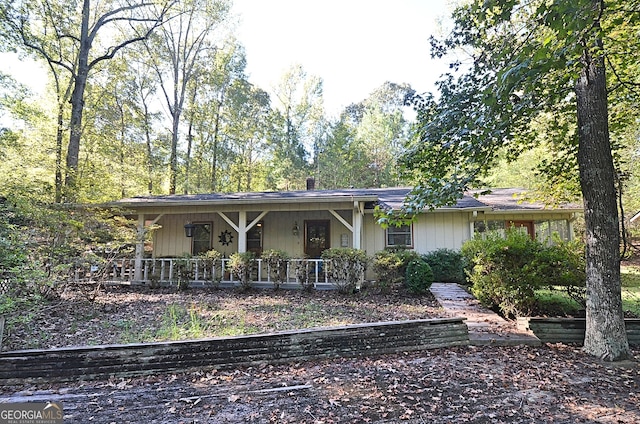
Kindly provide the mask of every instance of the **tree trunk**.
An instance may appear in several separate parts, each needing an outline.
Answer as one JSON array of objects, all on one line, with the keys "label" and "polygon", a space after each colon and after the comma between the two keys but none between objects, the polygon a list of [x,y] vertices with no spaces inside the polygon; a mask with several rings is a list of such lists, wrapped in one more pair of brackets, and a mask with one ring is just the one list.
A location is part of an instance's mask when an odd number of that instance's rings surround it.
[{"label": "tree trunk", "polygon": [[631,357],[625,329],[622,307],[621,292],[619,238],[619,224],[615,186],[615,173],[609,137],[608,122],[608,108],[604,59],[601,53],[597,51],[592,57],[592,51],[585,49],[582,60],[583,69],[575,87],[577,106],[579,147],[578,152],[578,161],[584,205],[586,234],[586,258],[587,294],[585,352],[607,361],[616,361]]},{"label": "tree trunk", "polygon": [[62,102],[59,98],[58,103],[57,130],[56,137],[55,181],[55,202],[60,204],[63,200],[63,175],[62,154],[63,148],[64,126],[64,107]]},{"label": "tree trunk", "polygon": [[144,127],[146,143],[147,153],[147,176],[148,180],[147,184],[148,194],[151,195],[153,194],[153,171],[154,165],[152,143],[151,135],[150,131],[151,126],[150,121],[150,116],[147,103],[144,96],[142,96],[143,101],[144,113]]},{"label": "tree trunk", "polygon": [[213,142],[213,152],[211,164],[211,192],[215,192],[217,189],[217,179],[218,157],[219,136],[220,130],[220,124],[222,111],[222,107],[224,99],[224,94],[218,104],[215,119],[214,131]]},{"label": "tree trunk", "polygon": [[74,87],[71,99],[71,109],[70,132],[69,144],[67,150],[65,188],[65,200],[72,201],[76,200],[77,180],[77,174],[79,159],[79,154],[82,126],[82,120],[84,101],[84,95],[89,69],[88,59],[91,46],[91,41],[89,37],[89,23],[90,1],[84,0],[83,4],[82,17],[80,40],[80,46],[78,54],[78,64],[77,73],[74,78]]},{"label": "tree trunk", "polygon": [[[172,122],[171,146],[170,157],[170,165],[169,188],[169,194],[176,194],[177,180],[178,167],[177,152],[178,140],[179,122],[180,114],[175,112],[172,115],[173,124]],[[174,108],[178,108],[177,104],[174,104]]]}]

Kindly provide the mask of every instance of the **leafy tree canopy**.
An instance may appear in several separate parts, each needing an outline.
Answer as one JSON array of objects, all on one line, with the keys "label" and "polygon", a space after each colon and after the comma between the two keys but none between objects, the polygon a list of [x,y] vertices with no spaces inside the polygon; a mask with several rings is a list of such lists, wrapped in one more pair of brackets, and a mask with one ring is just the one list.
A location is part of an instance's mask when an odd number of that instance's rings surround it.
[{"label": "leafy tree canopy", "polygon": [[[544,143],[556,154],[542,163],[541,171],[549,174],[555,186],[571,188],[571,184],[558,184],[568,177],[579,178],[585,213],[587,316],[584,351],[607,360],[625,359],[630,355],[621,308],[619,252],[619,226],[616,190],[620,165],[614,153],[620,146],[620,135],[634,121],[629,104],[635,97],[637,58],[634,38],[640,13],[637,2],[605,2],[601,0],[482,0],[473,0],[455,9],[453,31],[442,40],[432,40],[432,54],[438,58],[455,53],[465,58],[452,61],[452,71],[439,82],[439,97],[414,96],[408,100],[416,104],[420,121],[417,140],[410,145],[402,160],[407,176],[416,184],[403,211],[411,217],[423,209],[454,204],[469,187],[482,185],[481,180],[502,156],[510,160]],[[610,76],[607,88],[606,70]]]},{"label": "leafy tree canopy", "polygon": [[[511,161],[533,148],[542,146],[548,153],[538,163],[536,171],[541,177],[538,187],[549,200],[565,200],[579,196],[576,154],[577,148],[575,82],[583,66],[581,59],[586,44],[606,55],[609,73],[610,125],[614,150],[620,147],[621,137],[633,120],[628,107],[637,87],[637,48],[631,48],[640,12],[637,2],[608,2],[600,9],[595,1],[517,1],[490,0],[471,2],[457,8],[453,14],[454,27],[446,38],[431,40],[433,57],[451,59],[451,71],[438,82],[439,95],[414,95],[406,99],[418,110],[420,132],[401,160],[405,175],[417,185],[406,212],[412,213],[422,208],[453,204],[470,186],[483,186],[485,178],[501,159]],[[603,37],[604,45],[598,47],[589,42],[595,37]],[[597,31],[591,31],[599,23]]]}]

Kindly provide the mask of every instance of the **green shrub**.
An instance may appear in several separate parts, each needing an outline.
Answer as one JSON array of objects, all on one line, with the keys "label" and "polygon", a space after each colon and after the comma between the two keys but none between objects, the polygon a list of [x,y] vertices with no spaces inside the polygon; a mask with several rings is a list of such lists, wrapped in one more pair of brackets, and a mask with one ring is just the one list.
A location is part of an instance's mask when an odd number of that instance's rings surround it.
[{"label": "green shrub", "polygon": [[383,250],[378,252],[374,255],[372,268],[377,277],[377,287],[383,291],[387,290],[392,286],[403,281],[404,277],[403,271],[406,265],[401,257],[396,252],[392,252],[388,250]]},{"label": "green shrub", "polygon": [[270,249],[272,250],[267,250],[262,253],[261,257],[263,261],[267,266],[268,272],[275,289],[279,289],[280,285],[286,280],[287,274],[287,269],[290,257],[286,252],[280,250]]},{"label": "green shrub", "polygon": [[585,245],[580,241],[571,241],[569,242],[559,242],[552,246],[545,247],[540,253],[536,261],[536,273],[544,279],[541,283],[548,286],[551,290],[562,290],[566,292],[569,297],[584,308],[586,308],[586,274]]},{"label": "green shrub", "polygon": [[373,259],[373,270],[376,274],[377,278],[377,287],[382,291],[386,291],[393,285],[403,283],[405,279],[407,266],[410,262],[420,257],[416,252],[402,248],[389,248],[376,253]]},{"label": "green shrub", "polygon": [[433,273],[428,263],[421,258],[417,258],[410,261],[407,266],[406,270],[405,285],[409,292],[415,294],[423,294],[427,292],[432,284],[433,280]]},{"label": "green shrub", "polygon": [[309,262],[307,258],[303,258],[295,261],[295,268],[294,270],[296,278],[299,283],[304,291],[311,291],[314,287],[314,283],[311,279],[312,270],[313,264]]},{"label": "green shrub", "polygon": [[208,277],[208,281],[214,284],[215,288],[219,285],[222,277],[221,275],[216,275],[215,271],[218,267],[222,268],[222,253],[213,249],[211,249],[198,255],[198,259],[199,259],[201,263],[203,268],[202,272],[206,273]]},{"label": "green shrub", "polygon": [[531,239],[528,235],[512,229],[503,237],[499,234],[489,234],[483,238],[474,238],[463,245],[461,252],[467,262],[466,270],[469,280],[473,284],[472,293],[486,306],[499,309],[502,314],[509,317],[528,315],[536,308],[536,289],[557,286],[563,286],[568,292],[581,291],[577,288],[584,286],[583,250],[576,244],[562,244],[547,246]]},{"label": "green shrub", "polygon": [[175,281],[177,285],[178,290],[185,290],[189,288],[189,284],[195,277],[195,263],[192,259],[192,256],[189,254],[185,254],[179,258],[174,261],[174,265]]},{"label": "green shrub", "polygon": [[255,268],[256,261],[254,252],[246,252],[240,253],[236,252],[231,255],[228,264],[230,271],[239,281],[241,290],[248,290],[251,286],[251,276]]},{"label": "green shrub", "polygon": [[429,264],[433,273],[434,281],[449,283],[465,283],[464,264],[463,257],[460,252],[454,250],[442,248],[426,254],[422,256],[423,260]]},{"label": "green shrub", "polygon": [[337,289],[340,293],[353,293],[363,280],[368,261],[366,253],[362,250],[347,248],[331,248],[322,252],[322,258],[325,262],[327,269],[327,274],[330,281]]}]

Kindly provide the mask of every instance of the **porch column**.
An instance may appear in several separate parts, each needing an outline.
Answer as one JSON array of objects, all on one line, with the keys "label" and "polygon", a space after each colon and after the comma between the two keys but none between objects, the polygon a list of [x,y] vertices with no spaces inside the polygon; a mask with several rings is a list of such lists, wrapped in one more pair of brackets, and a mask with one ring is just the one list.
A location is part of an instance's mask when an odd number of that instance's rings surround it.
[{"label": "porch column", "polygon": [[247,220],[246,211],[239,211],[238,230],[238,253],[242,253],[246,252],[246,240],[247,224]]},{"label": "porch column", "polygon": [[138,219],[136,233],[135,261],[134,264],[134,272],[133,281],[141,281],[143,272],[142,267],[144,252],[145,229],[144,228],[145,218],[145,214],[138,214]]},{"label": "porch column", "polygon": [[353,223],[353,230],[352,234],[353,238],[353,249],[361,249],[362,232],[363,222],[363,212],[360,202],[354,202],[353,217],[352,221]]}]

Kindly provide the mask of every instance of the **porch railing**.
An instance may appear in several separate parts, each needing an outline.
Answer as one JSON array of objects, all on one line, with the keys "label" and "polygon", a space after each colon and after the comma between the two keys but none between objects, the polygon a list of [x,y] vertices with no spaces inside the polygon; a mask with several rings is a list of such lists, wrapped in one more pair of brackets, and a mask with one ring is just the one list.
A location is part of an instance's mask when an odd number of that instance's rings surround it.
[{"label": "porch railing", "polygon": [[[179,266],[183,266],[186,260],[190,275],[188,279],[191,285],[202,286],[225,284],[230,285],[236,285],[240,283],[229,270],[228,264],[230,259],[226,258],[212,262],[203,259],[193,258],[188,259],[174,258],[141,259],[140,278],[136,279],[135,272],[136,260],[131,258],[109,260],[99,265],[88,265],[76,266],[73,271],[73,280],[77,282],[85,282],[98,281],[107,282],[149,284],[157,283],[164,285],[175,283],[179,280]],[[291,259],[287,261],[286,274],[283,284],[291,284],[300,285],[311,284],[315,287],[328,281],[323,259]],[[260,259],[256,259],[256,265],[251,277],[253,285],[273,285],[268,265]]]}]

